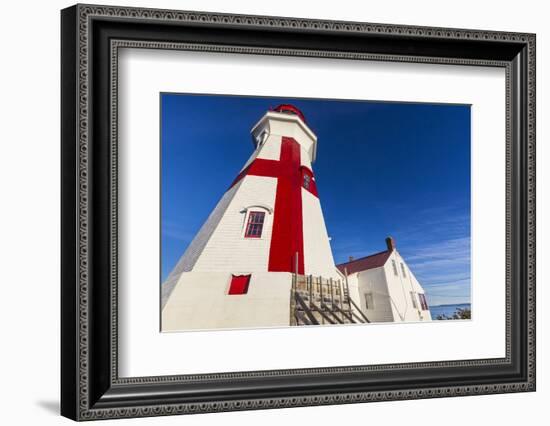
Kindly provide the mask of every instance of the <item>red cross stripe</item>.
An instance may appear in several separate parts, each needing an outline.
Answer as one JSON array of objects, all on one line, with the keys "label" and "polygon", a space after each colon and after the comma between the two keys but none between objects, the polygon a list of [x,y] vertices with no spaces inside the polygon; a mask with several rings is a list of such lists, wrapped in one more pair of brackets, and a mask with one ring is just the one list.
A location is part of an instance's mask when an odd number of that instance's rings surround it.
[{"label": "red cross stripe", "polygon": [[[302,208],[302,193],[300,189],[304,188],[318,198],[318,194],[313,174],[309,168],[301,165],[300,146],[293,138],[283,136],[281,146],[280,161],[257,158],[238,175],[231,186],[233,186],[246,175],[270,177],[277,178],[277,184],[272,235],[269,255],[268,272],[296,272],[304,275],[303,223]],[[295,256],[298,252],[298,271],[296,271]]]}]

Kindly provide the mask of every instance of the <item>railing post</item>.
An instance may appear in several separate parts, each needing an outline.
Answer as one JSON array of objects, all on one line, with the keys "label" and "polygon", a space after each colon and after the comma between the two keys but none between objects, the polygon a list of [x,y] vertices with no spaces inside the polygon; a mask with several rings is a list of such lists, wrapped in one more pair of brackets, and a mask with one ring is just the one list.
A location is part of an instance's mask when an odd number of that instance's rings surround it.
[{"label": "railing post", "polygon": [[342,281],[340,280],[338,280],[339,301],[341,312],[342,310],[341,316],[342,314],[342,320],[345,321],[345,318],[343,306],[343,294]]},{"label": "railing post", "polygon": [[305,276],[308,283],[309,301],[309,306],[310,310],[312,307],[312,302],[313,290],[312,292],[313,283],[311,279],[311,277]]},{"label": "railing post", "polygon": [[[321,302],[319,306],[320,311],[324,310],[323,309],[323,284],[322,277],[320,276],[318,277],[319,281],[321,290],[320,294],[321,300]],[[324,317],[325,316],[321,315],[322,324],[326,323],[325,322]]]},{"label": "railing post", "polygon": [[333,307],[334,303],[334,294],[333,287],[332,276],[329,280],[330,291],[331,295],[331,304]]},{"label": "railing post", "polygon": [[347,302],[348,306],[349,314],[352,315],[351,296],[350,297],[348,278],[348,274],[347,267],[345,267],[344,270],[345,278],[345,282],[347,297]]},{"label": "railing post", "polygon": [[290,316],[289,321],[291,326],[294,325],[298,325],[298,321],[296,315],[296,308],[295,295],[297,283],[296,284],[297,279],[297,275],[293,273],[292,278],[291,290],[290,301]]}]

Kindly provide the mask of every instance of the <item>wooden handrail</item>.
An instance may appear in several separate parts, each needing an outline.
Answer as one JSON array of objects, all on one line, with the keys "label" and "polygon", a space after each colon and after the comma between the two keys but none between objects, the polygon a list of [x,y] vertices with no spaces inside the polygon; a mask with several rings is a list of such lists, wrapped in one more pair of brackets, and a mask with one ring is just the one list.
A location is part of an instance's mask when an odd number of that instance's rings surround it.
[{"label": "wooden handrail", "polygon": [[336,304],[335,307],[338,311],[342,313],[343,316],[347,318],[347,319],[353,323],[356,323],[352,316],[351,316],[338,306]]},{"label": "wooden handrail", "polygon": [[367,317],[362,311],[355,303],[351,298],[351,297],[348,296],[349,300],[353,305],[359,313],[365,320],[368,323],[370,323],[370,321]]},{"label": "wooden handrail", "polygon": [[[350,297],[347,279],[343,282],[340,279],[335,281],[331,278],[325,280],[320,276],[294,274],[291,306],[293,318],[305,325],[319,325],[325,321],[331,324],[360,323],[369,323],[371,322],[366,315],[356,303]],[[324,299],[326,297],[329,299],[327,304]],[[319,305],[317,305],[317,299],[319,299]]]},{"label": "wooden handrail", "polygon": [[[327,315],[326,315],[324,311],[314,303],[312,301],[312,305],[316,312],[317,312],[327,321],[332,324],[337,324]],[[323,303],[322,301],[321,303]]]},{"label": "wooden handrail", "polygon": [[322,303],[320,308],[324,308],[336,321],[337,322],[341,324],[344,324],[344,320],[343,322],[341,318],[339,318],[331,309],[330,310],[326,304]]},{"label": "wooden handrail", "polygon": [[295,298],[298,302],[305,314],[311,322],[312,324],[319,325],[319,323],[315,317],[312,312],[303,300],[301,296],[296,291],[295,296]]}]

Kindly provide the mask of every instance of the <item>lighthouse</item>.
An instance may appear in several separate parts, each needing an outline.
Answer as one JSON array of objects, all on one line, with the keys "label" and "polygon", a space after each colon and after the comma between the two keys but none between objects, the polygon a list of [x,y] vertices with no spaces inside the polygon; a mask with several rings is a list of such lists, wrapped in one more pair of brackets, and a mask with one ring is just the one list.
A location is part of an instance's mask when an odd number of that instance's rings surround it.
[{"label": "lighthouse", "polygon": [[266,112],[251,129],[253,151],[241,170],[233,177],[228,176],[227,190],[200,229],[161,288],[161,330],[166,331],[273,326],[348,322],[352,315],[342,275],[335,265],[323,215],[319,193],[313,169],[317,154],[317,136],[309,126],[303,113],[293,105],[283,104]]}]

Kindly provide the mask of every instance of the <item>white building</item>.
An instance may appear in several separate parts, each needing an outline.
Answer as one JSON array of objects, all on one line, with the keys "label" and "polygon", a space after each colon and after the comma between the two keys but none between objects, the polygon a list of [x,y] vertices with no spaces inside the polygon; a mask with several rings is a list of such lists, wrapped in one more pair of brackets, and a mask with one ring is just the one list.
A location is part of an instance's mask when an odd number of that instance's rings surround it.
[{"label": "white building", "polygon": [[[348,271],[348,281],[334,263],[312,167],[317,153],[317,137],[309,127],[301,111],[291,105],[281,105],[264,115],[251,131],[254,151],[193,240],[161,288],[161,331],[197,329],[281,326],[307,324],[369,322],[365,300],[374,279],[364,281],[368,272]],[[402,301],[389,290],[397,307],[391,320],[388,312],[393,312],[380,301],[370,310],[372,317],[385,321],[429,319],[429,313],[415,317],[409,312],[400,320]],[[410,273],[416,294],[424,292]],[[393,289],[395,280],[386,278],[386,289]],[[377,315],[378,306],[384,311]]]},{"label": "white building", "polygon": [[379,253],[337,265],[338,269],[346,276],[351,296],[354,301],[372,322],[388,322],[421,321],[432,320],[424,290],[397,250],[393,238],[389,237],[386,240],[387,249]]}]

